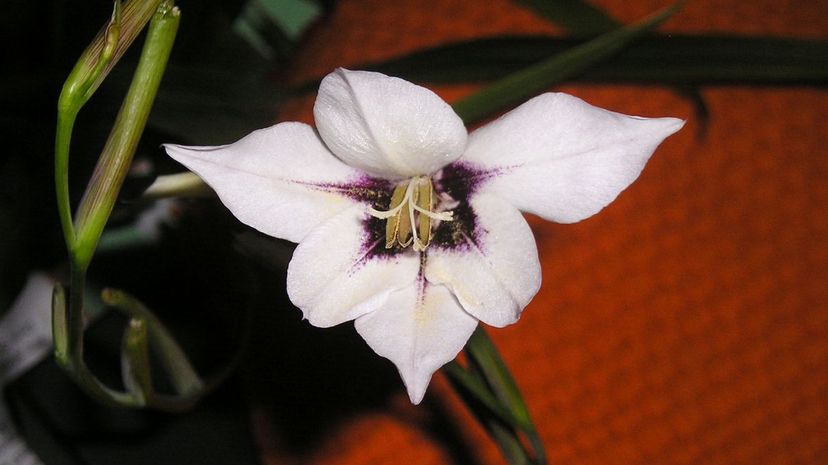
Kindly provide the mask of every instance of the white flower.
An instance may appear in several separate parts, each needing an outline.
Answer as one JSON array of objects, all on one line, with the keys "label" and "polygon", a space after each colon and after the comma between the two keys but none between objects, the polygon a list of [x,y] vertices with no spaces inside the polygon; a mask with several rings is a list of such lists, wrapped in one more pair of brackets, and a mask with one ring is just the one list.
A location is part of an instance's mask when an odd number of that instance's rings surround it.
[{"label": "white flower", "polygon": [[283,123],[254,132],[234,144],[216,147],[165,146],[168,154],[204,179],[239,220],[269,235],[299,243],[288,268],[287,289],[290,298],[314,327],[328,327],[355,319],[356,330],[377,353],[397,365],[413,403],[419,403],[434,372],[458,354],[480,321],[499,328],[515,322],[541,285],[541,274],[535,241],[521,211],[562,223],[574,223],[597,213],[635,180],[658,144],[683,126],[681,119],[632,117],[600,109],[566,94],[548,93],[535,97],[501,118],[469,134],[449,105],[429,90],[403,80],[376,73],[338,69],[322,80],[314,110],[316,129],[301,123]]}]

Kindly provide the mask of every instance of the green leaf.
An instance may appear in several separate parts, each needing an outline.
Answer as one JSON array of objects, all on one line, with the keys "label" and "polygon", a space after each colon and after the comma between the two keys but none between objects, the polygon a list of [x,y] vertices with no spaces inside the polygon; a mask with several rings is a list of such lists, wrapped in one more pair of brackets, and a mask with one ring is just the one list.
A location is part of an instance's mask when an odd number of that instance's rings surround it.
[{"label": "green leaf", "polygon": [[573,34],[582,36],[595,35],[607,32],[622,25],[602,10],[582,0],[516,0],[516,2],[524,5],[546,19],[562,26]]},{"label": "green leaf", "polygon": [[526,434],[532,445],[539,462],[545,462],[545,454],[543,445],[537,432],[521,393],[508,368],[494,345],[482,327],[478,326],[467,343],[466,350],[470,360],[470,364],[478,370],[492,391],[502,404],[506,407],[517,423],[517,428]]},{"label": "green leaf", "polygon": [[492,419],[484,419],[486,428],[499,446],[504,456],[511,465],[520,465],[545,464],[545,459],[538,459],[534,462],[520,441],[519,437],[509,428],[502,424]]},{"label": "green leaf", "polygon": [[[719,36],[653,35],[642,38],[620,53],[586,69],[573,79],[582,82],[621,82],[706,85],[715,83],[800,84],[823,85],[828,82],[828,41],[818,40],[757,37]],[[585,42],[577,39],[526,36],[522,37],[503,37],[462,42],[420,51],[384,62],[363,64],[357,68],[372,70],[418,82],[446,83],[487,81],[497,79],[540,61],[546,57],[563,52]],[[307,84],[311,90],[318,84]]]},{"label": "green leaf", "polygon": [[[160,401],[173,405],[178,402],[188,406],[205,392],[206,386],[201,380],[184,352],[160,320],[144,305],[134,297],[122,291],[113,289],[105,289],[102,293],[102,298],[105,303],[122,311],[129,319],[129,325],[125,333],[125,343],[131,342],[126,346],[125,355],[137,357],[133,362],[140,370],[137,380],[150,379],[148,359],[144,360],[144,353],[151,345],[179,397],[167,398],[153,393],[151,383],[147,391],[152,393],[148,397],[149,404],[156,404]],[[128,337],[131,333],[133,337],[132,341]]]},{"label": "green leaf", "polygon": [[466,370],[455,363],[454,367],[446,366],[450,381],[455,390],[477,420],[486,430],[497,445],[507,462],[512,465],[531,465],[533,461],[520,439],[517,430],[504,421],[500,416],[492,414],[492,410],[482,401],[484,397],[492,396],[489,392],[482,397],[476,392],[469,390],[469,385],[455,375],[458,370],[463,372],[466,377],[477,380],[475,383],[482,383],[479,373],[472,370]]},{"label": "green leaf", "polygon": [[512,413],[512,412],[503,406],[500,401],[489,389],[485,382],[481,377],[477,376],[471,371],[464,368],[454,360],[443,367],[444,372],[448,375],[453,382],[464,389],[479,402],[493,413],[504,422],[511,425],[516,428],[521,428],[521,422]]},{"label": "green leaf", "polygon": [[582,71],[591,65],[617,53],[629,43],[663,22],[678,10],[684,2],[678,2],[635,24],[609,32],[560,54],[507,76],[476,93],[457,102],[453,106],[458,115],[467,123],[477,121],[496,111],[501,110]]},{"label": "green leaf", "polygon": [[[467,369],[455,361],[445,365],[443,369],[452,385],[472,413],[499,447],[504,457],[511,465],[546,464],[545,451],[538,435],[528,416],[525,406],[507,368],[481,327],[478,327],[466,347],[469,362]],[[513,390],[509,395],[516,395],[520,399],[519,406],[505,398],[499,390],[510,383]],[[529,440],[535,453],[529,452],[523,439],[524,435]],[[505,375],[508,380],[501,379]]]}]

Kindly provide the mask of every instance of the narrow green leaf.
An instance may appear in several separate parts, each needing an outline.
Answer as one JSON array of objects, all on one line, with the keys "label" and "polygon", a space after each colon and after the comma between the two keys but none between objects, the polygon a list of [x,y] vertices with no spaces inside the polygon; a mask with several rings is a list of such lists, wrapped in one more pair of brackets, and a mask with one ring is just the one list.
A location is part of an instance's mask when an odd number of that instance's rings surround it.
[{"label": "narrow green leaf", "polygon": [[[668,36],[655,35],[643,37],[618,54],[591,66],[573,79],[582,82],[623,82],[703,85],[716,83],[799,84],[823,85],[828,83],[828,40],[726,36],[689,36],[672,34]],[[419,82],[449,83],[487,81],[500,78],[551,56],[583,44],[583,40],[533,36],[519,37],[502,37],[462,42],[424,50],[379,63],[366,63],[356,68],[373,70]],[[318,81],[304,85],[309,90],[313,90],[319,85]]]},{"label": "narrow green leaf", "polygon": [[629,43],[663,22],[678,10],[683,2],[678,2],[635,24],[607,33],[558,55],[510,75],[492,84],[478,92],[457,102],[453,106],[458,115],[467,123],[477,121],[496,111],[500,110],[547,88],[553,84],[579,73],[589,66],[606,58],[622,49]]},{"label": "narrow green leaf", "polygon": [[521,422],[517,420],[510,410],[504,408],[499,399],[493,395],[483,380],[461,366],[455,361],[453,361],[443,367],[444,372],[457,384],[465,389],[478,401],[487,408],[504,422],[517,428],[521,428]]},{"label": "narrow green leaf", "polygon": [[485,420],[487,429],[500,448],[504,456],[511,465],[521,465],[546,464],[545,458],[539,458],[534,462],[512,429],[498,422],[490,419]]},{"label": "narrow green leaf", "polygon": [[172,336],[167,330],[151,313],[150,336],[161,362],[177,393],[182,396],[193,396],[199,394],[205,389],[205,385],[197,374],[186,355]]},{"label": "narrow green leaf", "polygon": [[582,0],[515,0],[519,3],[534,11],[543,18],[562,26],[573,34],[584,36],[605,33],[622,25],[602,10]]},{"label": "narrow green leaf", "polygon": [[510,412],[517,422],[517,427],[527,435],[540,462],[545,462],[545,452],[541,441],[522,396],[506,364],[500,356],[498,351],[481,326],[479,326],[472,335],[467,344],[466,349],[471,363],[479,369],[494,394]]},{"label": "narrow green leaf", "polygon": [[201,394],[205,387],[186,355],[166,328],[149,309],[134,297],[122,291],[113,289],[105,289],[101,295],[104,302],[122,311],[130,320],[130,325],[135,321],[141,321],[145,331],[145,343],[149,340],[175,390],[180,396],[189,397]]},{"label": "narrow green leaf", "polygon": [[492,439],[498,446],[505,459],[512,465],[545,464],[545,457],[542,448],[535,454],[537,460],[533,460],[520,437],[520,426],[512,414],[491,391],[479,366],[471,363],[467,370],[456,362],[452,362],[444,367],[448,378],[455,390],[478,421],[486,430]]},{"label": "narrow green leaf", "polygon": [[[135,329],[132,349],[123,353],[128,357],[126,368],[134,370],[151,369],[148,360],[143,360],[144,346],[152,350],[174,390],[174,394],[159,393],[151,386],[149,371],[138,371],[138,377],[130,373],[145,389],[140,396],[131,391],[129,399],[121,405],[135,407],[137,401],[146,400],[145,405],[156,409],[173,412],[189,410],[205,395],[222,383],[237,366],[245,350],[252,323],[252,312],[246,312],[242,337],[237,349],[230,360],[220,370],[203,380],[197,373],[184,352],[174,338],[154,313],[136,298],[125,292],[114,289],[104,289],[101,294],[102,301],[126,314],[132,326],[135,321],[140,321],[143,326]],[[124,379],[125,385],[130,386],[137,384],[130,379]],[[126,332],[132,331],[131,326]]]}]

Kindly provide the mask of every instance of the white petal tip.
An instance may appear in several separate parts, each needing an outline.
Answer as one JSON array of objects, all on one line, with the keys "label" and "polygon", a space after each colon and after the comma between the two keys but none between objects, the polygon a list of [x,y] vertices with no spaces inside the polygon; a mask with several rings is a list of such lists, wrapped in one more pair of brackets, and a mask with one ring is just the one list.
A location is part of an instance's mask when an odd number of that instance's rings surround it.
[{"label": "white petal tip", "polygon": [[409,397],[412,404],[413,405],[419,405],[424,397],[425,391],[422,391],[424,392],[418,394],[416,393],[409,392]]},{"label": "white petal tip", "polygon": [[424,397],[432,376],[431,374],[426,377],[418,376],[412,376],[413,379],[407,380],[402,372],[401,372],[408,394],[410,400],[413,405],[417,405],[420,404]]},{"label": "white petal tip", "polygon": [[664,129],[667,134],[664,136],[666,137],[675,133],[682,129],[686,123],[686,120],[682,119],[669,117],[659,118],[658,119],[664,122]]}]

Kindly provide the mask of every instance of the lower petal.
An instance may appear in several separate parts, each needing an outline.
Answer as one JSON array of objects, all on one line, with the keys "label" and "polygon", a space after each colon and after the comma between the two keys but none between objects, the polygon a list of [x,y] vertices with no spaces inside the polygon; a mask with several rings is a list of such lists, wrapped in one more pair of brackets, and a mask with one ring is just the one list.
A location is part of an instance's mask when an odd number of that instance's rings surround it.
[{"label": "lower petal", "polygon": [[304,316],[316,327],[328,327],[348,321],[373,310],[383,303],[392,291],[412,284],[417,279],[420,261],[419,254],[409,250],[394,254],[376,253],[377,247],[384,247],[385,236],[373,237],[367,226],[365,209],[359,205],[343,211],[310,232],[297,247],[288,268],[287,277],[287,292],[292,302],[303,311]]},{"label": "lower petal", "polygon": [[539,290],[541,282],[541,272],[536,245],[531,230],[519,211],[504,201],[491,195],[481,194],[474,197],[471,202],[475,217],[474,233],[465,236],[464,241],[449,248],[429,247],[425,275],[430,283],[444,284],[451,289],[467,312],[489,325],[500,327],[516,322],[525,307]]},{"label": "lower petal", "polygon": [[417,283],[393,292],[379,309],[355,319],[356,330],[376,353],[392,361],[397,367],[405,384],[412,403],[417,404],[422,400],[433,373],[445,364],[454,359],[476,328],[478,321],[463,310],[450,291],[444,286],[430,284],[421,278]]}]

